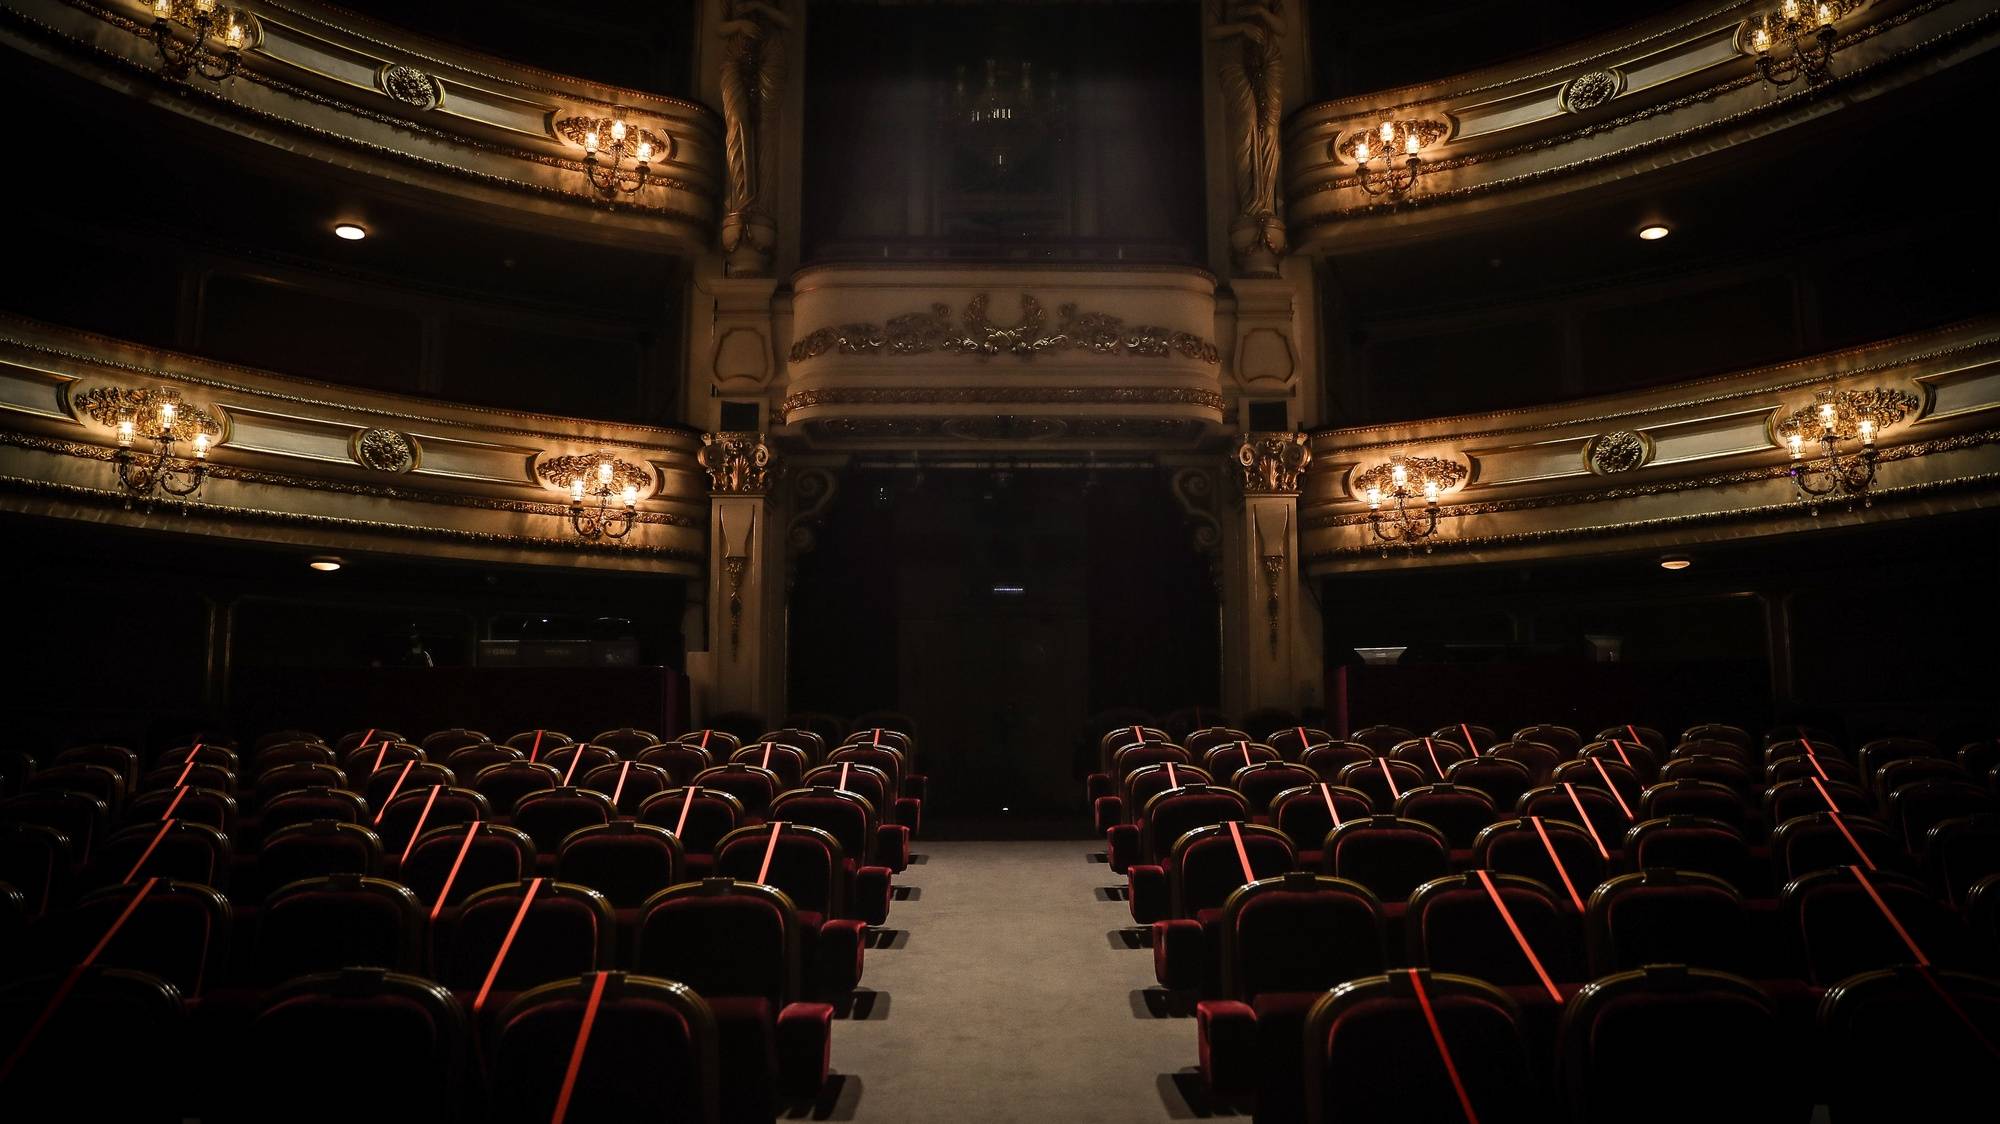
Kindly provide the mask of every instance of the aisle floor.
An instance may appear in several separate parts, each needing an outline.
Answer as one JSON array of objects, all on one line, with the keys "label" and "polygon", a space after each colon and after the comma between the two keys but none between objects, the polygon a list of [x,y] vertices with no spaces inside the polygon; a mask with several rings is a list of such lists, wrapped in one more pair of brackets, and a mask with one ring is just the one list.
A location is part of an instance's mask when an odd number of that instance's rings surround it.
[{"label": "aisle floor", "polygon": [[924,859],[897,878],[917,896],[894,904],[889,924],[891,947],[871,948],[866,957],[863,997],[853,1018],[834,1023],[832,1065],[843,1078],[838,1098],[821,1110],[832,1118],[882,1122],[1153,1122],[1196,1115],[1179,1093],[1197,1056],[1192,1018],[1158,1018],[1148,1013],[1141,991],[1154,984],[1150,950],[1131,947],[1119,934],[1132,925],[1126,904],[1102,892],[1124,880],[1088,857],[1103,844],[1080,842],[919,842]]}]

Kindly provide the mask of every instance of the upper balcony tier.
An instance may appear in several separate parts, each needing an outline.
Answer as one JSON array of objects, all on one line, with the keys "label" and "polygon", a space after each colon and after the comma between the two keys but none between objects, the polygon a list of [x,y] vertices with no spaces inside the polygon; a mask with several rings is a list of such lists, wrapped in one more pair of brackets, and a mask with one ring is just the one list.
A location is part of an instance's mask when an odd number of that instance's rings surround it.
[{"label": "upper balcony tier", "polygon": [[[581,238],[616,239],[680,253],[699,253],[713,242],[723,163],[717,115],[695,103],[560,75],[434,42],[325,4],[242,0],[244,46],[233,75],[217,82],[192,74],[179,81],[164,76],[151,4],[134,0],[10,0],[0,7],[0,42],[19,53],[216,130],[454,206],[476,205],[497,221],[546,226],[556,218]],[[638,144],[650,145],[647,175],[634,192],[593,186],[584,138],[615,119],[625,123],[623,172],[632,173]],[[182,28],[172,41],[184,48],[190,37]],[[608,162],[606,145],[595,163],[600,172]]]},{"label": "upper balcony tier", "polygon": [[[1288,217],[1295,247],[1310,253],[1346,253],[1443,230],[1498,221],[1519,208],[1555,203],[1572,193],[1641,190],[1654,178],[1692,162],[1815,123],[1983,54],[2000,41],[2000,4],[1992,0],[1842,0],[1836,3],[1830,78],[1776,86],[1761,76],[1753,34],[1776,1],[1754,3],[1693,3],[1619,31],[1446,79],[1306,106],[1291,115],[1285,134]],[[1373,195],[1357,174],[1355,141],[1371,141],[1375,170],[1383,169],[1379,131],[1385,121],[1393,125],[1396,168],[1402,169],[1408,137],[1417,139],[1421,176],[1401,195],[1377,178]],[[1885,136],[1926,131],[1919,120],[1887,126]],[[1829,143],[1868,145],[1850,130]],[[1791,53],[1783,41],[1770,54],[1781,61]]]}]

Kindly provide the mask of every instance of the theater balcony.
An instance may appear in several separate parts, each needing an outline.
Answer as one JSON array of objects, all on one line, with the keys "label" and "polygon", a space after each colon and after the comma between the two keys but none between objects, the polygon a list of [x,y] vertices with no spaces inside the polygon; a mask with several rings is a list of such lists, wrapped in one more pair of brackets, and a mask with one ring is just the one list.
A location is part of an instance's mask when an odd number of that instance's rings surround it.
[{"label": "theater balcony", "polygon": [[[1586,196],[1594,202],[1644,189],[1648,182],[1703,174],[1695,166],[1728,165],[1740,170],[1788,146],[1813,143],[1896,146],[1900,129],[1942,137],[1925,123],[1869,107],[1904,86],[1949,72],[2000,41],[1994,4],[1911,0],[1832,3],[1832,55],[1826,76],[1773,71],[1783,87],[1763,77],[1756,35],[1766,5],[1693,3],[1570,44],[1448,77],[1306,105],[1290,115],[1284,135],[1289,216],[1294,246],[1308,252],[1348,252],[1433,232],[1504,222],[1526,210]],[[1412,187],[1386,183],[1381,127],[1391,124],[1388,162],[1401,173],[1411,152],[1421,171]],[[1370,173],[1359,174],[1357,141],[1369,143]],[[1780,65],[1790,59],[1788,43],[1776,43],[1766,52]]]}]

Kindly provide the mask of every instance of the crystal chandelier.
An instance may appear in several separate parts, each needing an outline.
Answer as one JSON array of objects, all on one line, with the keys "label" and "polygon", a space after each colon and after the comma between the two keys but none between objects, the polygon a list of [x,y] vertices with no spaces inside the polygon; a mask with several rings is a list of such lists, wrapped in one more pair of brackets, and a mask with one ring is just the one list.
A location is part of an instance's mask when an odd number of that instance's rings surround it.
[{"label": "crystal chandelier", "polygon": [[[1774,87],[1785,87],[1803,76],[1810,87],[1832,77],[1831,62],[1839,41],[1835,23],[1848,6],[1845,0],[1823,0],[1810,4],[1795,0],[1783,0],[1779,7],[1750,29],[1749,43],[1756,56],[1756,67],[1763,79]],[[1785,48],[1781,58],[1779,47]]]},{"label": "crystal chandelier", "polygon": [[240,9],[223,7],[214,0],[152,0],[153,21],[149,34],[161,61],[162,71],[170,80],[185,81],[193,74],[218,83],[230,78],[239,67],[243,50],[255,40],[253,19]]},{"label": "crystal chandelier", "polygon": [[1015,170],[1023,156],[1054,130],[1054,122],[1062,107],[1055,72],[1038,81],[1031,61],[1004,63],[994,58],[984,59],[984,81],[976,90],[969,87],[964,66],[957,67],[946,122],[959,136],[961,146],[973,153],[983,169],[1001,177]]}]

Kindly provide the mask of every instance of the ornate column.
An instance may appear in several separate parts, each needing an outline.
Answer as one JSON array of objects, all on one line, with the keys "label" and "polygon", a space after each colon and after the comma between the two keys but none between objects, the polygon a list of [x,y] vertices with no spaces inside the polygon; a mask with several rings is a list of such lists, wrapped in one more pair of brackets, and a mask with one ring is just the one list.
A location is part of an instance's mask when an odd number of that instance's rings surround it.
[{"label": "ornate column", "polygon": [[1303,595],[1298,554],[1298,497],[1301,478],[1311,456],[1306,433],[1249,433],[1240,440],[1234,456],[1240,482],[1240,502],[1223,523],[1223,602],[1224,606],[1223,705],[1235,717],[1266,706],[1295,711],[1317,699],[1322,690],[1318,638],[1305,635],[1310,599]]},{"label": "ornate column", "polygon": [[775,482],[774,455],[759,433],[704,433],[700,459],[710,478],[711,514],[709,533],[707,651],[689,653],[689,674],[695,683],[700,714],[706,715],[724,711],[749,711],[772,723],[783,716],[784,704],[785,638],[784,544],[782,526],[774,533],[770,495]]}]

